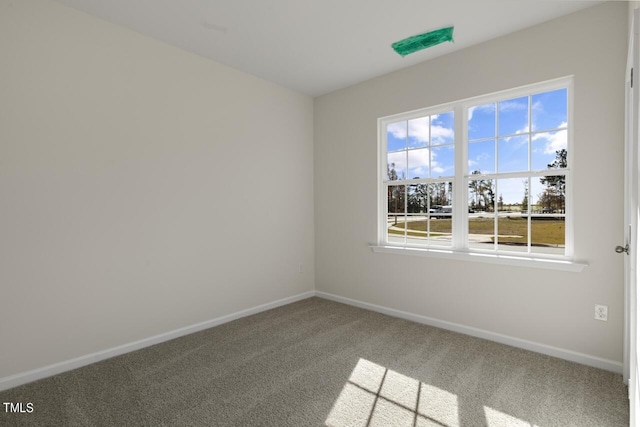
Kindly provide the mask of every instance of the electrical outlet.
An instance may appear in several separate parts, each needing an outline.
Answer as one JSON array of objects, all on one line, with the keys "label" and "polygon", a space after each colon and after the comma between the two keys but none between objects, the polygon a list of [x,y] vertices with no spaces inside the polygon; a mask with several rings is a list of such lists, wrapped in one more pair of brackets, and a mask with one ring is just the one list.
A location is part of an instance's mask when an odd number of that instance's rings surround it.
[{"label": "electrical outlet", "polygon": [[596,304],[595,307],[595,318],[596,320],[607,321],[608,319],[608,306],[604,305],[600,305]]}]

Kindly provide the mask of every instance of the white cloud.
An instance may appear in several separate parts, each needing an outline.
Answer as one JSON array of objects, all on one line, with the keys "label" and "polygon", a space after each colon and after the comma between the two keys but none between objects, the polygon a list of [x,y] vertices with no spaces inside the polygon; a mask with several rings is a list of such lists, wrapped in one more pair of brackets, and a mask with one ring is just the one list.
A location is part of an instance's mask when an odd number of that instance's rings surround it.
[{"label": "white cloud", "polygon": [[475,110],[479,107],[477,106],[473,106],[468,109],[468,121],[471,121],[473,117]]},{"label": "white cloud", "polygon": [[[532,140],[536,141],[540,140],[545,141],[544,152],[546,154],[555,154],[556,151],[567,148],[567,129],[554,132],[537,133],[532,136]],[[559,128],[566,127],[568,123],[564,122],[560,124]]]},{"label": "white cloud", "polygon": [[522,101],[511,100],[499,102],[499,112],[505,112],[520,111],[528,109],[528,101]]},{"label": "white cloud", "polygon": [[[435,151],[432,154],[429,149],[419,149],[415,150],[403,151],[389,153],[387,159],[389,166],[393,163],[399,179],[411,179],[415,177],[428,177],[429,169],[429,157],[432,156],[431,161],[431,169],[432,173],[443,173],[445,170],[438,162],[435,158],[437,155]],[[408,160],[409,164],[407,169],[407,152],[408,154]]]},{"label": "white cloud", "polygon": [[428,117],[423,117],[416,119],[410,120],[408,124],[410,138],[415,139],[414,145],[426,145],[429,140],[429,122]]},{"label": "white cloud", "polygon": [[[481,152],[473,158],[468,158],[468,165],[469,171],[478,170],[481,164],[485,164],[488,161],[493,160],[493,157],[489,153],[485,152]],[[480,172],[486,173],[490,173],[489,171],[483,170]]]},{"label": "white cloud", "polygon": [[448,128],[436,125],[434,125],[431,130],[432,134],[432,144],[440,144],[449,142],[453,142],[454,134],[453,129]]},{"label": "white cloud", "polygon": [[407,132],[407,128],[406,121],[401,121],[403,122],[390,123],[392,124],[387,125],[387,133],[391,133],[395,138],[402,139],[406,138]]},{"label": "white cloud", "polygon": [[479,110],[486,113],[493,113],[495,110],[495,104],[491,103],[492,104],[487,104],[470,107],[468,110],[468,121],[471,121],[476,110]]},{"label": "white cloud", "polygon": [[423,178],[428,176],[428,167],[422,166],[418,166],[420,167],[412,168],[411,171],[411,178],[418,177]]},{"label": "white cloud", "polygon": [[[529,132],[529,129],[528,124],[527,126],[523,128],[516,131],[514,135],[507,137],[503,138],[504,140],[508,142],[513,138],[519,136],[517,135],[525,134]],[[521,142],[517,145],[522,145],[528,141],[524,140],[523,142],[522,138],[520,138]]]},{"label": "white cloud", "polygon": [[406,152],[404,151],[398,151],[400,152],[395,152],[389,153],[387,158],[387,162],[391,165],[392,163],[395,164],[395,168],[397,171],[406,169]]},{"label": "white cloud", "polygon": [[[532,106],[532,113],[539,113],[537,114],[532,114],[532,132],[538,130],[538,125],[535,120],[533,120],[535,118],[540,116],[544,113],[546,113],[546,111],[541,101],[536,101]],[[556,126],[556,128],[562,128],[567,126],[567,122],[565,121],[560,124],[560,125]]]},{"label": "white cloud", "polygon": [[542,102],[538,100],[532,104],[532,111],[539,112],[544,112],[544,108]]},{"label": "white cloud", "polygon": [[[440,115],[434,115],[401,122],[394,123],[387,125],[387,132],[396,138],[403,139],[409,136],[411,145],[420,147],[427,145],[431,136],[432,143],[439,144],[453,142],[454,130],[445,126],[433,123]],[[415,177],[428,177],[430,166],[432,173],[443,174],[447,168],[441,166],[436,159],[436,150],[432,151],[428,148],[419,148],[417,149],[405,150],[389,153],[387,159],[389,165],[393,164],[400,179],[411,179]],[[445,146],[441,149],[448,147],[453,148],[453,146]]]},{"label": "white cloud", "polygon": [[[398,122],[387,125],[387,132],[391,134],[395,138],[404,140],[407,136],[407,131],[411,140],[410,143],[413,146],[423,146],[428,144],[430,136],[430,127],[431,132],[432,143],[439,144],[453,142],[454,134],[454,130],[441,125],[433,124],[430,126],[429,117],[416,118],[407,122]],[[435,120],[438,116],[431,116],[431,121]]]},{"label": "white cloud", "polygon": [[418,165],[427,165],[428,167],[429,162],[430,150],[425,148],[426,149],[409,150],[408,153],[409,163],[411,167]]},{"label": "white cloud", "polygon": [[[408,152],[409,162],[409,169],[408,178],[421,177],[427,177],[429,169],[429,163],[430,149],[419,149],[417,150],[411,150]],[[432,160],[432,168],[437,167],[437,162],[434,160]],[[435,152],[434,155],[435,158]]]}]

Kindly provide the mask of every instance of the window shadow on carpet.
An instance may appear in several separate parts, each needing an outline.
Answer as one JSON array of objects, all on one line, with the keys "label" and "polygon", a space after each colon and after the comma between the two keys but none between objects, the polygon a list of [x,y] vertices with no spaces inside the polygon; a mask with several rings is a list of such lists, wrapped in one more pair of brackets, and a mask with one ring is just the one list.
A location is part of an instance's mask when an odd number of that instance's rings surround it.
[{"label": "window shadow on carpet", "polygon": [[[325,422],[328,427],[359,426],[365,427],[376,426],[438,427],[459,427],[458,398],[455,394],[399,373],[362,358],[358,362],[341,392]],[[514,426],[531,427],[530,423],[486,406],[484,410],[485,419],[481,424],[489,426]]]}]

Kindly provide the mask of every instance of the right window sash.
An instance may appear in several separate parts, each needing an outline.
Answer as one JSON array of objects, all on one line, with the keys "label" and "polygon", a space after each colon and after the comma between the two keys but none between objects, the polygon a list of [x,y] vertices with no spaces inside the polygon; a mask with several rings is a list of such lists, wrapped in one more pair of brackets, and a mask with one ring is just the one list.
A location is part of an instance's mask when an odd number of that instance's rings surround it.
[{"label": "right window sash", "polygon": [[548,83],[471,100],[463,106],[464,136],[463,140],[466,170],[461,183],[466,201],[464,228],[465,246],[469,251],[507,253],[540,257],[572,256],[571,237],[571,173],[572,145],[571,141],[572,91],[572,78],[566,78]]}]

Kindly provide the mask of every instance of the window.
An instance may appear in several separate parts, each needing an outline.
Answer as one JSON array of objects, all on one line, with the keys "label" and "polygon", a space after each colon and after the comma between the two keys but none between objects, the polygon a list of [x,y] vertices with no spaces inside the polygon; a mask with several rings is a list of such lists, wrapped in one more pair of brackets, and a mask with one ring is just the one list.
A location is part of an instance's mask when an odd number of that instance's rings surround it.
[{"label": "window", "polygon": [[564,78],[548,82],[379,119],[380,174],[379,241],[380,246],[407,248],[440,249],[463,253],[504,254],[532,258],[569,259],[571,255],[571,138],[570,131],[572,78]]},{"label": "window", "polygon": [[451,226],[454,167],[455,160],[454,115],[454,111],[447,111],[389,123],[386,127],[386,163],[387,225],[386,229],[387,241],[394,244],[440,245],[451,246]]}]

